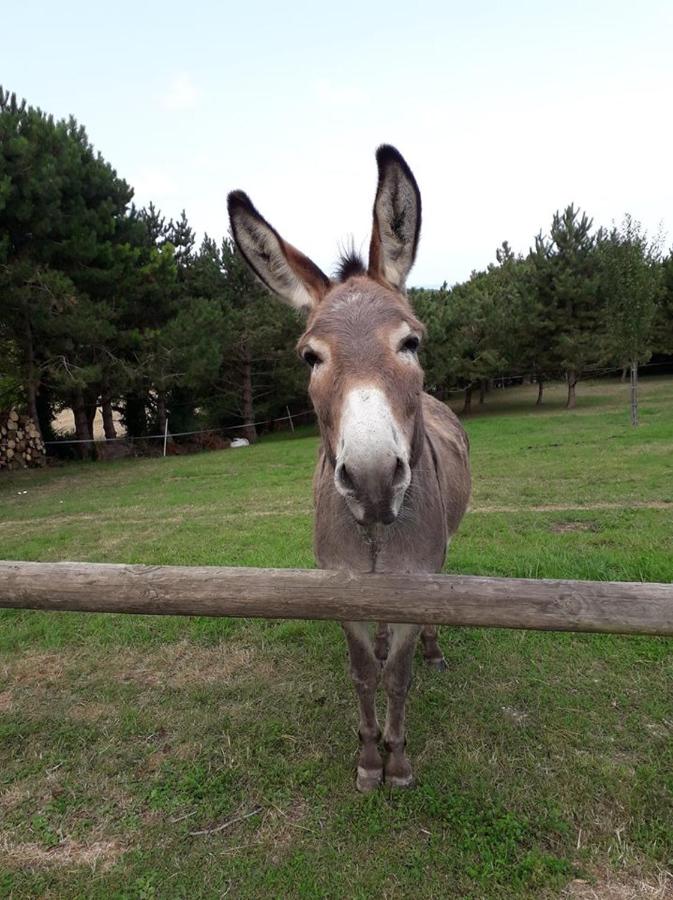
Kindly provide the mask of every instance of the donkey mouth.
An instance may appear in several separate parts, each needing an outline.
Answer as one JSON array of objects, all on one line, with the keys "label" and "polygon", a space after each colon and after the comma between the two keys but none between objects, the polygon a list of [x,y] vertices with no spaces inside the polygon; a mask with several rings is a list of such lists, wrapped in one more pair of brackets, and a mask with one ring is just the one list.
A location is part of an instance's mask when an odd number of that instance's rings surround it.
[{"label": "donkey mouth", "polygon": [[406,491],[405,489],[390,496],[381,501],[375,502],[360,499],[356,494],[344,495],[347,507],[358,525],[366,528],[378,525],[391,526],[398,518]]},{"label": "donkey mouth", "polygon": [[374,514],[367,514],[359,516],[354,514],[354,517],[358,525],[366,528],[378,525],[388,526],[394,523],[398,515],[391,510],[378,515]]},{"label": "donkey mouth", "polygon": [[393,524],[397,518],[411,480],[411,473],[407,461],[396,457],[393,464],[383,475],[375,470],[364,473],[353,471],[341,460],[337,465],[335,473],[335,485],[338,492],[344,499],[347,507],[357,523],[364,528],[379,525],[389,526]]}]

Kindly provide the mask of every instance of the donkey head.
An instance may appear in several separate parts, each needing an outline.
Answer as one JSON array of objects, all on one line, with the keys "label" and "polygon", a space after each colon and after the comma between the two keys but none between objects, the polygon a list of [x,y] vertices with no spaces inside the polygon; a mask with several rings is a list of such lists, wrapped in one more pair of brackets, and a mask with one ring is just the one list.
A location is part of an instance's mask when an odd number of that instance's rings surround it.
[{"label": "donkey head", "polygon": [[353,254],[343,259],[336,279],[331,281],[313,262],[281,238],[274,228],[259,214],[245,193],[238,191],[229,194],[228,205],[233,236],[240,252],[260,280],[284,301],[307,315],[306,328],[298,343],[299,354],[311,369],[309,392],[319,420],[325,451],[334,469],[334,483],[359,525],[391,524],[398,515],[423,443],[421,394],[424,376],[416,355],[424,329],[411,310],[405,291],[406,278],[415,258],[421,223],[421,198],[414,176],[399,152],[391,146],[381,146],[377,152],[378,175],[368,267]]}]

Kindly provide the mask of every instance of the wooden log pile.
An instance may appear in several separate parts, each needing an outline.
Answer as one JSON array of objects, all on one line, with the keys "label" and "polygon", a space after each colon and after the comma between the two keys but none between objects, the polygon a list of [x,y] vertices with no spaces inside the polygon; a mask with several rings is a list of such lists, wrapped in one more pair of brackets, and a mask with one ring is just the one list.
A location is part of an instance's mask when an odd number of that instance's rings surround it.
[{"label": "wooden log pile", "polygon": [[35,423],[29,416],[21,415],[14,409],[4,413],[0,413],[0,470],[8,470],[43,466],[46,461],[45,447],[38,429]]}]

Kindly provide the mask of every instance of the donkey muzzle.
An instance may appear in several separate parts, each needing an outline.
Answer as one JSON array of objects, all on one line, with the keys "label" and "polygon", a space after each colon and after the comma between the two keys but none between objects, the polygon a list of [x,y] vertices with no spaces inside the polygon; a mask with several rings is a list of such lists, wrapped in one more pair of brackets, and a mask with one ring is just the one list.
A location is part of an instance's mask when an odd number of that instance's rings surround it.
[{"label": "donkey muzzle", "polygon": [[337,491],[343,496],[350,511],[359,524],[365,526],[376,524],[391,525],[397,517],[411,479],[409,463],[400,456],[390,454],[381,460],[371,461],[368,465],[364,465],[358,460],[347,457],[337,461],[334,478]]}]

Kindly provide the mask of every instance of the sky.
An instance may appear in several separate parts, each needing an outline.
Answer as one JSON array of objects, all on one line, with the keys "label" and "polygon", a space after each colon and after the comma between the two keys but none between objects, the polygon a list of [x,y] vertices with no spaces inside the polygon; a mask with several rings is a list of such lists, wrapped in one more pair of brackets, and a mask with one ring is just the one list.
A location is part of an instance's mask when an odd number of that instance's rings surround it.
[{"label": "sky", "polygon": [[374,151],[380,143],[392,143],[402,152],[416,175],[423,199],[423,230],[410,285],[431,286],[463,280],[490,262],[503,239],[525,253],[539,229],[548,230],[554,211],[574,201],[600,224],[610,225],[628,211],[652,233],[663,227],[669,247],[673,235],[673,2],[585,0],[563,2],[361,2],[236,2],[120,0],[113,3],[27,0],[4,5],[0,84],[59,118],[72,114],[83,124],[96,148],[134,188],[138,205],[153,201],[168,218],[185,210],[195,231],[218,239],[227,233],[226,194],[242,188],[277,230],[330,274],[341,246],[350,240],[367,250],[376,178]]}]

